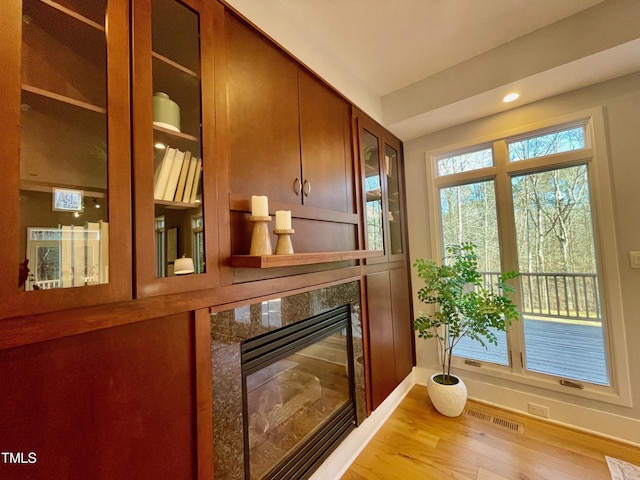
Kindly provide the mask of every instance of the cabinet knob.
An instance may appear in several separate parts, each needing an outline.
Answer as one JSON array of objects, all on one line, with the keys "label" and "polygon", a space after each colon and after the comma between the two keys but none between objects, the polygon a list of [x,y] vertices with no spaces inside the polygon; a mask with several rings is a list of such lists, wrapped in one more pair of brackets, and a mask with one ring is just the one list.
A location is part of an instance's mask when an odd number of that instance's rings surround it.
[{"label": "cabinet knob", "polygon": [[305,178],[303,185],[303,194],[308,197],[310,193],[311,189],[311,184]]},{"label": "cabinet knob", "polygon": [[301,184],[300,180],[296,177],[293,183],[293,189],[294,193],[298,196],[300,194],[301,190]]}]

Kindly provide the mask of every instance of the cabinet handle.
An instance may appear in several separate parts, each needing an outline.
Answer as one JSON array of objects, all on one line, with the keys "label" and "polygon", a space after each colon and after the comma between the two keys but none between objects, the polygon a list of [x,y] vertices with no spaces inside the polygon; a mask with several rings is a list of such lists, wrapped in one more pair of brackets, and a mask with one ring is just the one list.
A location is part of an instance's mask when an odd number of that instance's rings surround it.
[{"label": "cabinet handle", "polygon": [[293,183],[293,190],[297,197],[300,194],[301,190],[301,184],[300,180],[296,177]]},{"label": "cabinet handle", "polygon": [[303,185],[303,194],[308,197],[310,193],[311,189],[311,184],[305,178]]}]

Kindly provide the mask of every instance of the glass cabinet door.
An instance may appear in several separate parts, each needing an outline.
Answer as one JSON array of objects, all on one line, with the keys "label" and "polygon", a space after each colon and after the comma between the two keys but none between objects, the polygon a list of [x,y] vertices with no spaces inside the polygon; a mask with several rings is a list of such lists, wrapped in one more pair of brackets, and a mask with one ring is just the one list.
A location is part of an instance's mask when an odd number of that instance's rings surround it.
[{"label": "glass cabinet door", "polygon": [[367,250],[384,250],[384,256],[366,259],[367,264],[404,261],[404,218],[405,213],[404,208],[401,142],[365,116],[356,116],[356,123],[358,127],[364,203],[364,242]]},{"label": "glass cabinet door", "polygon": [[365,197],[365,225],[366,237],[365,235],[366,247],[369,250],[384,250],[383,208],[382,193],[382,184],[380,170],[380,142],[379,138],[364,128],[362,131],[362,151],[364,158],[364,187],[363,189]]},{"label": "glass cabinet door", "polygon": [[[202,217],[202,190],[201,186],[202,168],[201,119],[202,115],[200,91],[201,75],[199,49],[199,21],[198,14],[176,0],[152,0],[153,135],[154,181],[154,202],[156,223],[162,218],[163,228],[161,236],[157,230],[154,249],[156,257],[156,277],[204,273],[206,265],[192,261],[196,252],[204,249],[203,245],[195,245],[203,236],[196,237],[192,225],[194,217]],[[191,259],[186,261],[178,258]]]},{"label": "glass cabinet door", "polygon": [[205,68],[210,62],[203,61],[207,54],[212,57],[210,35],[201,25],[212,24],[209,2],[168,0],[140,0],[134,3],[134,157],[136,204],[136,226],[135,253],[138,296],[205,287],[202,277],[197,288],[193,277],[200,277],[210,271],[206,261],[208,233],[205,220],[206,180],[207,151],[211,151],[204,136],[206,109],[212,107],[212,100],[205,105],[204,96],[211,95],[209,85],[205,85],[204,78],[211,80],[212,74]]},{"label": "glass cabinet door", "polygon": [[91,3],[77,2],[69,8],[36,0],[25,0],[23,4],[23,25],[21,127],[23,139],[20,158],[20,230],[25,241],[23,253],[29,272],[24,279],[24,290],[81,287],[109,282],[109,215],[107,173],[108,169],[106,89],[106,53],[105,20],[106,0]]},{"label": "glass cabinet door", "polygon": [[385,141],[384,165],[387,188],[387,209],[389,237],[389,255],[404,254],[403,243],[403,215],[401,193],[401,185],[399,175],[400,170],[399,163],[400,159],[399,157],[398,146],[392,146]]},{"label": "glass cabinet door", "polygon": [[[128,2],[120,0],[24,0],[12,3],[2,28],[19,26],[20,50],[14,54],[19,63],[19,74],[15,78],[20,87],[19,98],[14,97],[12,88],[3,88],[3,93],[18,108],[19,139],[2,136],[3,148],[9,148],[15,142],[16,154],[3,159],[8,170],[17,169],[17,176],[7,175],[8,183],[18,182],[17,221],[4,226],[18,231],[6,236],[5,248],[13,248],[13,239],[17,239],[17,250],[12,253],[18,265],[17,278],[12,275],[12,284],[18,286],[18,292],[49,292],[31,295],[47,300],[35,302],[21,301],[20,313],[58,309],[68,305],[77,306],[131,296],[130,281],[113,274],[113,264],[123,260],[128,263],[127,248],[120,248],[120,241],[130,238],[130,215],[125,214],[114,220],[111,209],[130,204],[130,134],[128,88]],[[3,58],[1,67],[6,80],[12,78],[13,72]],[[2,115],[12,116],[13,104]],[[107,21],[117,26],[107,33]],[[12,17],[20,4],[20,18]],[[124,66],[111,71],[111,67],[123,62]],[[116,189],[117,197],[111,195]]]}]

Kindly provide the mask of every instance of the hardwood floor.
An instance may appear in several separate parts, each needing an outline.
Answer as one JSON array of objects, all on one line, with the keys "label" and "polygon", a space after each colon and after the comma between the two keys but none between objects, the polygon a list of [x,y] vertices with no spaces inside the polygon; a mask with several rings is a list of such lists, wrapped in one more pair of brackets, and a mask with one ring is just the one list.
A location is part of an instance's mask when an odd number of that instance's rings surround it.
[{"label": "hardwood floor", "polygon": [[448,418],[437,413],[427,398],[426,387],[415,386],[347,471],[341,480],[447,479],[470,480],[605,480],[611,478],[604,455],[640,466],[640,449],[538,420],[469,401],[466,413],[457,418]]}]

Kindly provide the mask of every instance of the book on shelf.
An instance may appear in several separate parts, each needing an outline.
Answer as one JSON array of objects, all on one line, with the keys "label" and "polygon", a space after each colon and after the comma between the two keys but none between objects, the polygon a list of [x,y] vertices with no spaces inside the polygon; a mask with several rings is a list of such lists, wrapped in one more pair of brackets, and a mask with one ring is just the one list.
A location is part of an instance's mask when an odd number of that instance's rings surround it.
[{"label": "book on shelf", "polygon": [[167,181],[167,183],[162,199],[166,201],[173,201],[177,187],[180,174],[185,156],[185,152],[180,150],[176,150],[175,154],[172,161],[171,168]]},{"label": "book on shelf", "polygon": [[191,195],[188,203],[195,203],[196,198],[198,191],[199,184],[201,179],[202,169],[202,159],[198,158],[196,166],[196,170],[194,178],[193,185],[191,191]]},{"label": "book on shelf", "polygon": [[182,202],[183,200],[184,193],[191,157],[191,151],[186,151],[182,164],[175,194],[174,199],[177,202]]},{"label": "book on shelf", "polygon": [[156,170],[157,175],[154,175],[155,180],[154,187],[154,199],[159,200],[163,200],[172,166],[174,157],[177,151],[177,149],[167,146],[165,152],[164,156]]},{"label": "book on shelf", "polygon": [[197,163],[197,158],[191,155],[188,174],[186,179],[184,192],[181,201],[185,203],[189,203],[191,196],[191,191],[193,187],[193,183],[196,171]]}]

